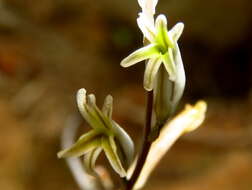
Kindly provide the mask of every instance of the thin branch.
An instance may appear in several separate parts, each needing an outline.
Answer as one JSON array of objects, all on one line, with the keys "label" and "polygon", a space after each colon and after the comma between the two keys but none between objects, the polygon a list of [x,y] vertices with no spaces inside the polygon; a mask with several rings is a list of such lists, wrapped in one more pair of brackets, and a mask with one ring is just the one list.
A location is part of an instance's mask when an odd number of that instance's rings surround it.
[{"label": "thin branch", "polygon": [[153,91],[149,91],[151,92],[147,92],[147,103],[146,112],[146,116],[145,120],[146,120],[145,124],[144,135],[142,151],[141,152],[135,169],[130,180],[127,182],[126,186],[126,190],[130,190],[132,189],[140,174],[146,160],[148,153],[150,149],[151,143],[148,139],[149,135],[151,131],[152,112],[153,104]]}]

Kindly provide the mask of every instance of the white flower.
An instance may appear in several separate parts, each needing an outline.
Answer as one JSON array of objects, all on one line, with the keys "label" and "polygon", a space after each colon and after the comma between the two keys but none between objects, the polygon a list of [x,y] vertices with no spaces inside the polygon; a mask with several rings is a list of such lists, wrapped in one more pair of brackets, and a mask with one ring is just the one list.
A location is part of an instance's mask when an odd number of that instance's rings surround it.
[{"label": "white flower", "polygon": [[137,20],[138,25],[143,33],[145,38],[149,41],[149,44],[137,50],[121,61],[121,66],[128,67],[133,65],[139,62],[144,60],[148,60],[145,71],[144,78],[144,88],[149,91],[153,89],[154,85],[154,81],[162,62],[169,76],[169,80],[174,81],[177,79],[177,65],[175,57],[176,54],[180,54],[177,42],[182,32],[184,27],[184,23],[177,23],[168,33],[167,26],[167,21],[165,15],[159,15],[155,22],[155,26],[153,22],[152,24],[152,19],[149,18],[149,13],[148,15],[142,12]]},{"label": "white flower", "polygon": [[58,153],[58,157],[69,157],[73,156],[77,157],[80,156],[85,155],[84,164],[87,169],[92,173],[97,158],[103,149],[111,165],[116,172],[122,177],[126,176],[126,171],[124,168],[124,166],[128,168],[133,160],[134,152],[134,146],[133,142],[129,136],[116,122],[112,120],[112,108],[113,100],[112,96],[108,95],[105,100],[102,111],[96,106],[96,102],[95,97],[92,93],[86,96],[86,89],[80,89],[77,94],[77,101],[78,107],[80,112],[87,122],[93,129],[80,137],[76,143],[69,148]]},{"label": "white flower", "polygon": [[146,60],[146,66],[144,74],[144,88],[148,91],[154,90],[154,109],[158,123],[158,125],[162,125],[174,111],[183,93],[185,85],[185,74],[182,60],[179,47],[177,42],[182,33],[184,26],[181,22],[176,24],[172,29],[168,31],[167,26],[167,20],[165,16],[161,14],[155,20],[154,17],[157,0],[137,0],[142,9],[137,20],[138,25],[144,36],[144,39],[148,41],[145,46],[137,50],[121,61],[121,66],[128,67],[133,65],[141,61]]},{"label": "white flower", "polygon": [[154,26],[154,17],[153,17],[155,13],[155,8],[158,2],[158,0],[138,0],[138,2],[141,8],[142,8],[142,11],[143,12],[139,13],[139,18],[137,20],[138,24],[140,24],[139,26],[141,29],[140,25],[141,27],[141,23],[142,21],[140,20],[146,21],[147,25],[151,27],[153,30]]}]

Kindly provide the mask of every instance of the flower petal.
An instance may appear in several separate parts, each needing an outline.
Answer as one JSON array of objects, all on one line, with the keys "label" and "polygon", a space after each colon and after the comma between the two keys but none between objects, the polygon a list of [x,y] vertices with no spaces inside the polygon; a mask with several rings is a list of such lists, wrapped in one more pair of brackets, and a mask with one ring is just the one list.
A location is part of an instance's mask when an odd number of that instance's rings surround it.
[{"label": "flower petal", "polygon": [[177,42],[174,49],[173,48],[173,53],[174,61],[176,64],[176,78],[174,86],[173,99],[174,105],[178,105],[177,104],[181,98],[183,94],[185,86],[186,81],[184,68],[182,59],[179,47],[178,48]]},{"label": "flower petal", "polygon": [[90,103],[95,103],[95,101],[94,97],[90,98],[88,95],[89,99],[89,100],[87,103],[86,91],[83,87],[82,89],[79,89],[77,93],[77,104],[80,112],[85,119],[91,127],[100,131],[104,131],[105,130],[103,125],[100,121],[98,117],[96,115],[94,111],[90,106]]},{"label": "flower petal", "polygon": [[133,65],[141,61],[158,56],[159,55],[159,51],[157,45],[153,44],[150,44],[146,46],[137,50],[121,61],[121,66],[124,67],[128,67]]},{"label": "flower petal", "polygon": [[169,47],[173,48],[174,47],[174,43],[168,32],[167,25],[167,20],[165,16],[165,15],[160,14],[162,15],[159,15],[156,20],[155,25],[157,32],[156,39],[158,43],[160,43],[167,48]]},{"label": "flower petal", "polygon": [[112,137],[108,138],[107,137],[103,137],[102,140],[102,146],[105,153],[112,167],[120,176],[121,177],[125,177],[126,175],[126,173],[123,167],[122,166],[121,162],[118,155],[117,156],[116,146],[113,138]]},{"label": "flower petal", "polygon": [[154,24],[154,20],[153,16],[150,16],[143,13],[139,13],[139,17],[137,18],[137,22],[138,26],[142,32],[145,38],[146,38],[150,41],[148,42],[154,42],[156,30]]},{"label": "flower petal", "polygon": [[96,99],[94,94],[89,94],[87,97],[87,105],[91,106],[96,105]]},{"label": "flower petal", "polygon": [[176,43],[180,37],[182,33],[184,28],[184,24],[181,22],[180,22],[176,24],[168,33],[172,38]]},{"label": "flower petal", "polygon": [[102,110],[103,114],[105,115],[110,119],[112,118],[113,104],[113,97],[110,95],[108,95],[105,99]]},{"label": "flower petal", "polygon": [[164,63],[164,65],[169,75],[169,79],[172,81],[174,81],[176,78],[176,72],[177,74],[176,68],[175,61],[174,61],[172,48],[168,48],[168,52],[163,55],[162,56],[162,60]]},{"label": "flower petal", "polygon": [[82,155],[96,148],[101,145],[101,139],[100,133],[94,130],[93,130],[89,132],[80,137],[78,141],[73,145],[69,148],[62,151],[61,151],[57,154],[59,158],[65,157],[69,157],[72,156],[77,157]]},{"label": "flower petal", "polygon": [[95,120],[99,123],[100,123],[101,127],[102,125],[104,129],[108,129],[110,128],[109,126],[111,125],[108,119],[109,118],[104,117],[103,113],[100,110],[97,106],[96,103],[96,99],[94,94],[89,94],[87,97],[87,110],[89,110],[90,116],[91,114],[94,119],[95,117]]},{"label": "flower petal", "polygon": [[120,143],[120,147],[122,147],[123,154],[126,156],[126,163],[127,167],[129,167],[133,161],[134,157],[134,144],[132,140],[125,130],[119,126],[116,122],[113,122],[113,131],[115,134],[116,141]]},{"label": "flower petal", "polygon": [[97,148],[95,149],[94,149],[86,154],[84,158],[84,166],[88,173],[92,175],[96,173],[94,171],[95,163],[102,150],[102,148]]},{"label": "flower petal", "polygon": [[108,134],[109,135],[111,131],[109,130],[112,128],[111,119],[109,118],[105,115],[103,113],[94,103],[92,106],[92,108],[98,121],[102,123],[103,127],[105,130],[104,132]]},{"label": "flower petal", "polygon": [[147,91],[151,91],[153,89],[154,83],[155,78],[160,66],[162,62],[162,61],[159,57],[157,58],[153,58],[148,61],[146,65],[144,76],[144,87]]},{"label": "flower petal", "polygon": [[165,68],[162,64],[159,71],[159,72],[157,76],[155,86],[153,91],[154,93],[154,105],[155,117],[158,124],[159,125],[161,124],[159,123],[164,123],[168,118],[170,116],[172,104],[171,106],[171,99],[173,91],[173,81],[172,83],[169,79],[169,77]]},{"label": "flower petal", "polygon": [[138,0],[138,2],[143,11],[143,12],[147,12],[153,15],[155,14],[155,10],[158,0]]},{"label": "flower petal", "polygon": [[172,49],[173,53],[174,61],[176,68],[176,77],[174,81],[170,81],[169,75],[167,75],[167,69],[165,69],[163,65],[161,67],[156,80],[154,92],[154,108],[157,120],[160,124],[161,123],[165,122],[174,112],[183,94],[185,86],[185,73],[182,60],[179,48],[176,42],[174,49]]}]

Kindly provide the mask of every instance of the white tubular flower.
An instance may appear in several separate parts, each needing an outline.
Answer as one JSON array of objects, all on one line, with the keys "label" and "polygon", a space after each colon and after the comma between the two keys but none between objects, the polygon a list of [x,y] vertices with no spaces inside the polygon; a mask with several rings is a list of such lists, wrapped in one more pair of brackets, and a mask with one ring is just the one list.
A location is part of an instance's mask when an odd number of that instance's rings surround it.
[{"label": "white tubular flower", "polygon": [[96,106],[95,96],[92,94],[86,95],[86,89],[80,89],[77,94],[77,102],[79,110],[82,115],[87,122],[93,129],[80,137],[77,142],[67,149],[63,150],[58,153],[58,158],[67,157],[76,157],[84,155],[84,165],[90,172],[91,175],[97,158],[102,151],[103,150],[111,165],[116,172],[122,177],[126,177],[126,172],[125,168],[128,168],[132,162],[134,154],[134,146],[133,142],[129,136],[116,122],[112,120],[112,112],[113,100],[112,96],[108,95],[105,100],[102,111]]},{"label": "white tubular flower", "polygon": [[184,23],[177,23],[172,29],[168,31],[167,26],[167,20],[165,16],[161,14],[154,21],[155,7],[158,0],[138,0],[139,4],[142,9],[142,11],[137,19],[137,23],[143,34],[145,39],[148,41],[147,45],[137,50],[121,61],[121,66],[128,67],[133,65],[141,61],[147,60],[146,63],[146,68],[144,74],[144,81],[143,79],[144,88],[148,91],[154,90],[154,109],[158,123],[162,125],[174,111],[183,93],[185,85],[185,74],[182,60],[179,47],[177,42],[183,31],[184,27]]},{"label": "white tubular flower", "polygon": [[177,60],[175,56],[180,54],[177,42],[179,38],[182,33],[184,27],[184,23],[177,23],[168,33],[167,26],[167,21],[165,15],[159,15],[156,20],[154,25],[152,23],[152,19],[148,19],[147,15],[141,12],[139,18],[137,19],[138,25],[143,33],[145,38],[149,41],[149,44],[137,50],[121,61],[121,66],[128,67],[137,63],[144,60],[148,60],[144,76],[144,88],[148,91],[153,90],[155,78],[162,63],[167,71],[169,78],[173,82],[177,80],[177,74],[178,70],[177,65],[178,65]]}]

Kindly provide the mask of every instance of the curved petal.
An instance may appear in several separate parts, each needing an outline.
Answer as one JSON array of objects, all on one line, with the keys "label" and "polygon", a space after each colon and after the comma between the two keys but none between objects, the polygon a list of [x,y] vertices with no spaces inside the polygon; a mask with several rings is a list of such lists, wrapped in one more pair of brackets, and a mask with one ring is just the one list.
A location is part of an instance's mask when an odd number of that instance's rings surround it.
[{"label": "curved petal", "polygon": [[82,155],[96,148],[101,145],[101,139],[100,133],[94,130],[91,131],[85,134],[81,137],[80,138],[76,143],[69,148],[62,151],[61,151],[57,154],[59,158],[65,157],[69,157],[72,156],[77,157]]},{"label": "curved petal", "polygon": [[154,42],[155,38],[156,29],[155,28],[154,24],[154,20],[153,16],[149,16],[143,13],[139,13],[139,17],[137,19],[137,24],[140,29],[142,32],[145,38],[146,38],[150,41],[148,42]]},{"label": "curved petal", "polygon": [[120,177],[124,177],[126,176],[126,172],[125,171],[117,154],[116,147],[114,140],[112,137],[108,138],[107,137],[103,137],[102,140],[102,146],[105,153],[112,167],[120,176]]},{"label": "curved petal", "polygon": [[176,43],[180,37],[182,33],[184,28],[184,24],[181,22],[180,22],[176,24],[168,33],[172,38]]},{"label": "curved petal", "polygon": [[175,82],[174,89],[173,101],[176,106],[177,104],[181,98],[183,94],[185,86],[186,80],[186,78],[183,63],[181,55],[180,50],[177,44],[176,44],[174,49],[173,50],[174,62],[175,60],[176,66],[176,80],[173,82]]},{"label": "curved petal", "polygon": [[85,119],[91,127],[98,130],[103,131],[105,130],[103,124],[100,122],[93,109],[91,109],[90,105],[89,106],[86,104],[90,103],[89,104],[92,102],[94,103],[95,101],[94,97],[90,98],[88,95],[89,99],[88,103],[87,102],[86,90],[83,88],[81,89],[79,89],[76,96],[77,100],[77,104],[80,112]]},{"label": "curved petal", "polygon": [[165,68],[169,75],[169,79],[172,81],[175,81],[177,72],[176,69],[175,60],[174,62],[173,54],[173,50],[170,48],[168,48],[168,52],[163,55],[162,56],[162,60],[164,64]]},{"label": "curved petal", "polygon": [[120,145],[122,148],[123,153],[126,157],[126,164],[128,168],[132,163],[134,158],[134,144],[132,140],[125,130],[119,126],[116,122],[113,122],[113,132],[114,130],[116,140],[120,143]]},{"label": "curved petal", "polygon": [[96,121],[97,121],[104,127],[102,128],[109,129],[111,128],[111,123],[108,117],[104,115],[101,111],[97,106],[95,102],[95,96],[92,94],[91,94],[87,96],[87,100],[88,104],[89,107],[86,107],[90,109],[90,113],[93,113],[93,117],[95,117]]},{"label": "curved petal", "polygon": [[165,16],[165,15],[160,14],[162,15],[159,15],[156,20],[155,25],[157,32],[156,39],[158,43],[160,43],[167,48],[169,47],[173,48],[174,47],[174,43],[168,32],[167,25],[167,20]]},{"label": "curved petal", "polygon": [[113,97],[110,95],[109,95],[105,98],[102,110],[103,114],[105,115],[110,119],[112,118],[113,104]]},{"label": "curved petal", "polygon": [[147,91],[151,91],[153,89],[154,83],[155,78],[160,66],[162,62],[161,58],[157,57],[159,58],[153,58],[148,61],[146,65],[144,76],[144,87]]},{"label": "curved petal", "polygon": [[166,70],[163,66],[160,68],[162,72],[159,72],[159,73],[155,87],[154,92],[154,107],[157,119],[158,120],[162,122],[166,121],[171,114],[174,113],[178,103],[183,95],[185,84],[186,79],[185,78],[185,73],[182,60],[179,49],[178,45],[176,44],[174,49],[173,50],[174,59],[176,66],[176,79],[173,81],[170,80]]},{"label": "curved petal", "polygon": [[88,173],[92,175],[96,172],[94,172],[95,163],[102,150],[102,148],[98,148],[94,149],[86,154],[84,158],[84,166]]},{"label": "curved petal", "polygon": [[174,82],[173,82],[169,80],[169,76],[164,66],[162,64],[158,73],[153,92],[154,92],[154,107],[155,115],[158,125],[159,125],[165,122],[171,115],[173,111],[173,105],[172,100],[171,100],[173,96]]},{"label": "curved petal", "polygon": [[87,97],[87,105],[94,106],[92,105],[96,105],[96,98],[94,94],[89,94]]},{"label": "curved petal", "polygon": [[104,132],[108,135],[112,134],[111,133],[111,130],[112,126],[111,119],[110,119],[105,115],[103,113],[96,105],[93,105],[93,109],[97,118],[99,121],[100,122],[101,122],[105,130]]},{"label": "curved petal", "polygon": [[82,89],[79,89],[76,96],[77,100],[77,104],[79,109],[82,114],[83,111],[83,115],[85,118],[84,114],[85,116],[86,114],[84,106],[86,103],[86,91],[83,87]]},{"label": "curved petal", "polygon": [[[103,114],[100,110],[96,105],[96,99],[94,94],[89,94],[87,97],[87,104],[86,108],[89,112],[90,115],[94,118],[97,123],[101,123],[99,124],[103,127],[102,128],[106,129],[110,128],[110,123],[107,118],[105,118]],[[95,129],[95,126],[94,127]]]},{"label": "curved petal", "polygon": [[155,9],[158,2],[158,0],[138,0],[138,2],[140,6],[141,7],[143,12],[146,12],[152,15],[156,14],[155,13]]},{"label": "curved petal", "polygon": [[159,51],[157,45],[153,44],[150,44],[146,46],[137,50],[121,61],[121,63],[120,63],[122,67],[128,67],[133,65],[141,61],[151,58],[156,57],[158,54],[159,56]]}]

